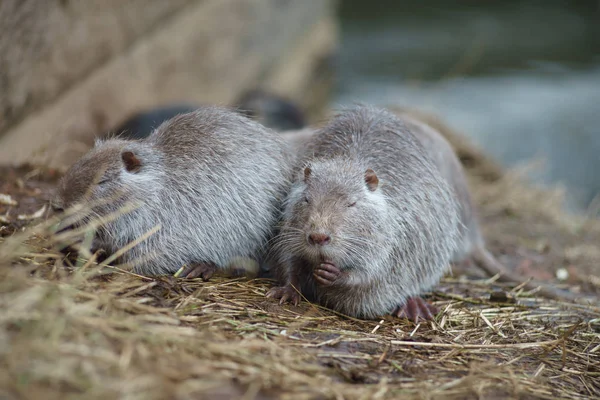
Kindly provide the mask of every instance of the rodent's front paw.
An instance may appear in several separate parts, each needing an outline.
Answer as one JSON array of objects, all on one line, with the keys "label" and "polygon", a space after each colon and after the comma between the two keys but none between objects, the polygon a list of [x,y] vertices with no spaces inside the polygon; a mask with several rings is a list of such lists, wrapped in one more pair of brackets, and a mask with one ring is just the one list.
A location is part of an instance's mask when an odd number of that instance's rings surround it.
[{"label": "rodent's front paw", "polygon": [[321,263],[313,272],[313,276],[316,282],[322,286],[330,286],[336,283],[340,278],[343,274],[341,270],[336,266],[332,264],[328,263]]},{"label": "rodent's front paw", "polygon": [[288,301],[296,306],[299,304],[301,296],[299,292],[291,285],[285,285],[287,286],[276,287],[272,288],[267,292],[266,297],[277,299],[280,299],[279,303],[280,305]]}]

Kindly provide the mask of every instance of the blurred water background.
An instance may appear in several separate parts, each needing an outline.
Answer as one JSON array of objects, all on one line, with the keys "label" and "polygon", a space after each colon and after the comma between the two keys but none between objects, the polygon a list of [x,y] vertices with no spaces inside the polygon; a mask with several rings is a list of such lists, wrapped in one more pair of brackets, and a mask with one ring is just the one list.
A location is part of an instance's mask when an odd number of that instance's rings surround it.
[{"label": "blurred water background", "polygon": [[337,82],[334,107],[360,101],[379,105],[398,104],[434,112],[456,129],[464,133],[505,166],[513,167],[536,160],[545,162],[542,167],[530,175],[533,180],[543,184],[559,184],[568,187],[568,207],[573,211],[584,211],[598,203],[592,200],[600,193],[600,1],[503,1],[381,0],[376,1],[342,0],[341,5],[342,42],[337,60]]}]

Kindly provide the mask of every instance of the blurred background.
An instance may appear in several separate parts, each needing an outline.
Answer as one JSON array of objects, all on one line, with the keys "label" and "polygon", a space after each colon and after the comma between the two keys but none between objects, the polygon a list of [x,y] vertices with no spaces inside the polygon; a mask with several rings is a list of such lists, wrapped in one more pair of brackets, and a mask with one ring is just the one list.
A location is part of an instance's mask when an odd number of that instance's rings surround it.
[{"label": "blurred background", "polygon": [[0,5],[0,162],[14,164],[29,163],[65,167],[90,147],[93,137],[116,129],[133,116],[162,107],[191,107],[206,103],[237,106],[248,92],[257,89],[284,97],[303,111],[311,124],[324,119],[328,110],[358,102],[409,107],[436,115],[508,168],[544,161],[528,174],[535,183],[566,186],[569,209],[580,212],[597,206],[600,181],[600,2],[596,0],[561,1],[523,0],[484,1],[400,0],[171,0],[78,0],[1,0]]},{"label": "blurred background", "polygon": [[341,45],[336,65],[337,84],[333,102],[340,105],[358,101],[383,105],[393,104],[418,108],[435,113],[451,126],[467,136],[508,168],[535,161],[543,161],[529,174],[535,181],[547,184],[562,184],[568,187],[569,206],[580,211],[589,206],[600,191],[600,1],[574,1],[506,0],[501,1],[381,0],[376,2],[345,0],[340,3]]}]

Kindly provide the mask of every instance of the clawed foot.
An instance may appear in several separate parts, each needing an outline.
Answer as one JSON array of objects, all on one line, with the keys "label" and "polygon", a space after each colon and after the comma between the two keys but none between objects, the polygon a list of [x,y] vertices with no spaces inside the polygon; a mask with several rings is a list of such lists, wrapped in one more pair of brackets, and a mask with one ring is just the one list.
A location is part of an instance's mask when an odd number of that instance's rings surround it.
[{"label": "clawed foot", "polygon": [[437,308],[431,304],[420,297],[412,297],[406,300],[405,305],[401,307],[397,307],[392,313],[392,315],[402,318],[408,319],[417,323],[419,319],[425,320],[433,320],[435,316],[438,312]]},{"label": "clawed foot", "polygon": [[203,262],[201,263],[196,263],[186,266],[180,276],[182,278],[194,278],[201,277],[204,281],[208,281],[213,275],[217,270],[217,265],[211,262]]},{"label": "clawed foot", "polygon": [[328,263],[323,263],[316,267],[313,272],[313,276],[315,280],[319,285],[324,286],[330,286],[334,284],[338,280],[342,274],[342,271],[336,266],[332,264]]},{"label": "clawed foot", "polygon": [[267,292],[266,297],[277,299],[280,299],[279,303],[280,305],[288,301],[296,306],[299,304],[301,297],[299,293],[294,287],[290,285],[279,287],[275,287],[271,289]]}]

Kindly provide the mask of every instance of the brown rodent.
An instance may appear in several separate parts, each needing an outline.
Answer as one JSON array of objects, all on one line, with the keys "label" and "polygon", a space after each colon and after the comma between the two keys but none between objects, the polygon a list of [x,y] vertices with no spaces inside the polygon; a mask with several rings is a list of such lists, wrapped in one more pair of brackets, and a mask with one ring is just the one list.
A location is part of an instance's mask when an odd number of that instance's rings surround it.
[{"label": "brown rodent", "polygon": [[139,207],[104,224],[96,233],[96,244],[111,254],[158,226],[160,230],[124,254],[121,260],[134,266],[134,271],[143,275],[172,274],[185,265],[194,266],[183,275],[209,278],[216,269],[228,268],[233,261],[240,258],[259,258],[280,217],[281,203],[289,186],[290,161],[286,145],[278,134],[238,113],[218,107],[203,107],[194,112],[180,115],[163,123],[147,138],[134,141],[111,139],[97,142],[94,148],[70,168],[60,183],[54,205],[57,209],[65,209],[77,204],[91,204],[91,209],[79,223],[86,223],[93,216],[107,216],[129,203]]},{"label": "brown rodent", "polygon": [[432,317],[432,311],[419,295],[436,284],[449,267],[459,242],[459,204],[448,182],[438,170],[432,157],[401,120],[389,112],[369,107],[358,107],[337,115],[309,141],[286,203],[282,227],[274,248],[279,259],[283,286],[272,289],[267,296],[298,302],[297,287],[305,296],[339,312],[355,317],[372,318],[388,313],[411,317]]}]

